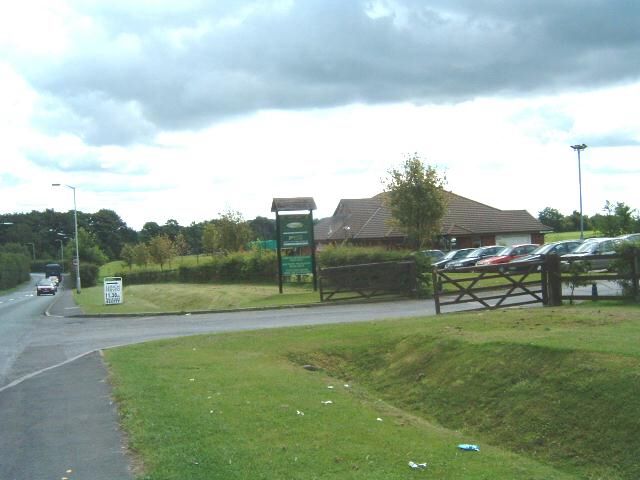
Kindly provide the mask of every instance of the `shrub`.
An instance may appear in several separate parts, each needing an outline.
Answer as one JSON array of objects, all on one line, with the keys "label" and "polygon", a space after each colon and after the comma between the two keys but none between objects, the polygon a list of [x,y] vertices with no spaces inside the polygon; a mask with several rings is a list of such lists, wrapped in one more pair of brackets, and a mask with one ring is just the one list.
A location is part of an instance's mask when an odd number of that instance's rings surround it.
[{"label": "shrub", "polygon": [[0,289],[7,289],[12,288],[30,279],[30,261],[29,256],[20,253],[0,252]]},{"label": "shrub", "polygon": [[[99,268],[97,265],[90,263],[80,263],[80,271],[81,285],[84,287],[89,287],[96,286],[98,277]],[[70,270],[71,272],[71,280],[73,285],[76,286],[76,268],[72,266]]]}]

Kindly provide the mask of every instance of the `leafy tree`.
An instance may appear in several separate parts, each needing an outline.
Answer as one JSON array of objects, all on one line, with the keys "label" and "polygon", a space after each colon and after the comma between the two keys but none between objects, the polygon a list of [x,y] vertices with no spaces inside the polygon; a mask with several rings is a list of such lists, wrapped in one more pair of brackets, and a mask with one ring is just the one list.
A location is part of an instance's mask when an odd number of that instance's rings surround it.
[{"label": "leafy tree", "polygon": [[392,212],[393,222],[406,233],[409,239],[417,248],[421,248],[430,242],[439,232],[441,220],[446,210],[446,203],[443,189],[446,179],[432,166],[426,166],[417,154],[406,157],[400,169],[389,169],[387,179],[383,180],[386,192],[385,202]]},{"label": "leafy tree", "polygon": [[251,228],[244,220],[240,212],[229,210],[222,214],[220,219],[216,221],[215,225],[216,233],[216,245],[217,249],[229,252],[239,251],[251,240],[252,234]]},{"label": "leafy tree", "polygon": [[125,244],[122,249],[120,255],[121,258],[124,262],[129,268],[131,270],[134,263],[135,255],[135,250],[133,244]]},{"label": "leafy tree", "polygon": [[159,264],[162,270],[165,263],[168,263],[174,256],[173,244],[167,235],[158,235],[150,240],[148,244],[149,257],[156,263]]},{"label": "leafy tree", "polygon": [[635,220],[633,216],[634,210],[622,202],[618,202],[614,205],[612,202],[606,201],[603,209],[604,215],[600,214],[594,216],[595,220],[595,227],[606,236],[616,236],[627,233],[632,233],[635,228]]},{"label": "leafy tree", "polygon": [[[80,227],[78,230],[78,245],[80,250],[79,254],[81,263],[89,263],[97,265],[102,265],[107,262],[108,258],[98,245],[93,234],[92,234],[84,228]],[[69,239],[66,249],[72,248],[68,251],[73,251],[72,257],[75,257],[75,239]]]},{"label": "leafy tree", "polygon": [[141,266],[145,266],[148,264],[150,256],[149,254],[149,250],[146,244],[142,243],[138,243],[133,248],[133,261],[135,265]]},{"label": "leafy tree", "polygon": [[144,243],[148,243],[151,239],[162,234],[162,228],[155,222],[146,222],[143,226],[142,230],[140,231],[139,236],[140,241]]},{"label": "leafy tree", "polygon": [[253,233],[253,239],[258,240],[276,240],[276,228],[275,219],[270,219],[262,216],[258,216],[254,219],[249,221],[248,223]]},{"label": "leafy tree", "polygon": [[194,254],[199,254],[203,252],[202,242],[205,223],[203,222],[198,223],[192,222],[188,227],[184,227],[182,232],[188,245],[188,251]]},{"label": "leafy tree", "polygon": [[538,220],[545,225],[549,226],[555,231],[559,232],[563,230],[564,225],[563,224],[564,216],[556,209],[549,207],[547,207],[538,213]]},{"label": "leafy tree", "polygon": [[131,229],[125,223],[114,211],[106,209],[102,209],[97,212],[89,216],[89,229],[94,236],[97,244],[109,259],[115,259],[122,250],[124,243],[136,241],[137,234]]},{"label": "leafy tree", "polygon": [[165,225],[161,227],[162,234],[167,235],[173,242],[181,231],[183,229],[175,219],[170,219],[166,221]]},{"label": "leafy tree", "polygon": [[189,246],[183,233],[179,233],[176,237],[173,243],[174,247],[175,254],[179,256],[185,256],[189,251]]},{"label": "leafy tree", "polygon": [[215,225],[211,223],[207,223],[204,227],[202,235],[202,248],[204,252],[213,255],[217,248],[217,231]]}]

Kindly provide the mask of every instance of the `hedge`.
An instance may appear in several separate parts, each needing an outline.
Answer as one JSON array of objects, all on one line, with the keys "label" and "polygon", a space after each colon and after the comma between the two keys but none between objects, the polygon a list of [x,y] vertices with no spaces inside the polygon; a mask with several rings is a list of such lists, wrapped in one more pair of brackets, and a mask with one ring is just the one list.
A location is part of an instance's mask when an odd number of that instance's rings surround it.
[{"label": "hedge", "polygon": [[17,253],[0,253],[0,289],[4,290],[15,287],[20,284],[30,279],[30,258],[25,255]]}]

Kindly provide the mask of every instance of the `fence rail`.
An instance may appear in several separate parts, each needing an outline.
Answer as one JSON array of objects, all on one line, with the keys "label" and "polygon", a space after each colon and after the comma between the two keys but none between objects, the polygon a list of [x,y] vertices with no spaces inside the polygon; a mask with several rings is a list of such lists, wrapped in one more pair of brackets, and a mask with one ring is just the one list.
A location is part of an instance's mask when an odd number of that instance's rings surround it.
[{"label": "fence rail", "polygon": [[[518,306],[539,303],[545,305],[561,305],[563,300],[606,299],[632,298],[640,301],[639,288],[639,274],[638,261],[640,253],[637,249],[632,254],[609,256],[597,255],[568,260],[552,255],[540,261],[524,262],[513,264],[479,266],[469,267],[448,271],[434,269],[432,273],[436,314],[441,314],[444,307],[466,304],[475,304],[477,308],[471,308],[466,310],[482,310]],[[611,285],[622,285],[617,295],[598,295],[597,282],[605,282]],[[611,262],[619,270],[611,272],[589,270],[590,262],[602,262],[603,259]],[[583,288],[591,286],[591,295],[585,294]],[[563,290],[563,284],[568,286],[569,292]]]}]

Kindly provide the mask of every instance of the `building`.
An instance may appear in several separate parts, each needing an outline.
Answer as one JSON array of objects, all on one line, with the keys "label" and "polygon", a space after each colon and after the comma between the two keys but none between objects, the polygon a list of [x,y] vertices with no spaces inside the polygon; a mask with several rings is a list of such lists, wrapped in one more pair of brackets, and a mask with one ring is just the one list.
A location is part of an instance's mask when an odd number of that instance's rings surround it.
[{"label": "building", "polygon": [[[544,243],[544,233],[552,230],[524,210],[501,210],[446,191],[447,211],[442,220],[440,246],[447,248],[465,248],[497,244],[507,246],[522,243]],[[348,243],[366,246],[381,245],[391,247],[398,247],[406,245],[406,235],[392,225],[390,211],[384,204],[384,192],[371,198],[359,199],[341,199],[332,217],[320,220],[313,231],[317,245]]]}]

